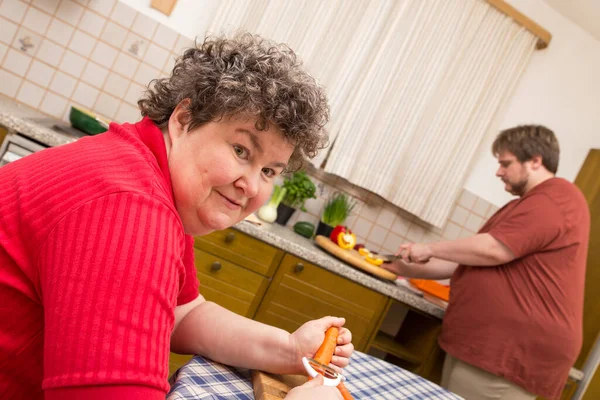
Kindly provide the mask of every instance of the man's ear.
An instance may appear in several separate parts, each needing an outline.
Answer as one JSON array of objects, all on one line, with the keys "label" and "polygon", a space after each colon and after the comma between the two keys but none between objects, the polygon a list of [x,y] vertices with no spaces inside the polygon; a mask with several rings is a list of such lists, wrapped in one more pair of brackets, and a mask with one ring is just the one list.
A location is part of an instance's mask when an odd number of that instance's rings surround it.
[{"label": "man's ear", "polygon": [[536,170],[543,166],[543,160],[541,155],[534,155],[531,159],[531,168],[534,170]]},{"label": "man's ear", "polygon": [[190,121],[189,106],[191,101],[188,97],[179,103],[174,110],[171,115],[168,122],[168,132],[170,140],[173,141],[178,137],[186,132]]}]

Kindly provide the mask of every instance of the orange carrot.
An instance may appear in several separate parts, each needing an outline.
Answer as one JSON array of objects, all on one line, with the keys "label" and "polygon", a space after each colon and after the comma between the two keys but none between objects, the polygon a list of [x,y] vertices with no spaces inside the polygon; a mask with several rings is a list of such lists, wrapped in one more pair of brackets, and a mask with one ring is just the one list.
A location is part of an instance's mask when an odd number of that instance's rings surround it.
[{"label": "orange carrot", "polygon": [[323,342],[313,358],[318,362],[325,365],[329,365],[336,348],[339,331],[337,327],[330,327],[325,334],[325,338]]},{"label": "orange carrot", "polygon": [[340,382],[338,386],[337,387],[342,395],[344,400],[352,400],[354,399],[352,395],[351,395],[349,391],[345,386],[343,382]]}]

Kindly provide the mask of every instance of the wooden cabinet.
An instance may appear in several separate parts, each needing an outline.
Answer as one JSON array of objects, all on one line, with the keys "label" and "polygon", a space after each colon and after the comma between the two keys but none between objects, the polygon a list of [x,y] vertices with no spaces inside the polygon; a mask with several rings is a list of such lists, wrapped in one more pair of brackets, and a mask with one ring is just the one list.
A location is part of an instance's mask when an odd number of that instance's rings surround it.
[{"label": "wooden cabinet", "polygon": [[378,326],[389,299],[383,295],[292,255],[286,254],[281,263],[267,293],[256,314],[255,319],[261,322],[279,327],[291,333],[307,321],[329,315],[346,317],[346,326],[353,332],[353,342],[357,350],[365,350],[373,332]]}]

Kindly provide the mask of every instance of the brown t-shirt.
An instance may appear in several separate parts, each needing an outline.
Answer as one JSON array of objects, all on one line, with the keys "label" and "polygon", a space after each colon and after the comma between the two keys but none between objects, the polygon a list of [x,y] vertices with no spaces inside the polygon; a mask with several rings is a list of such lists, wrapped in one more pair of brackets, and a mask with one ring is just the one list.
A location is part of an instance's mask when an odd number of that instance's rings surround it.
[{"label": "brown t-shirt", "polygon": [[510,380],[534,394],[550,398],[559,398],[569,372],[577,357],[582,343],[582,319],[585,270],[590,224],[589,210],[583,194],[571,183],[561,178],[553,178],[539,184],[519,199],[513,200],[502,208],[481,228],[480,233],[488,233],[508,247],[516,257],[512,262],[494,267],[472,267],[460,265],[452,276],[450,303],[444,318],[442,331],[439,341],[441,347],[456,358]]}]

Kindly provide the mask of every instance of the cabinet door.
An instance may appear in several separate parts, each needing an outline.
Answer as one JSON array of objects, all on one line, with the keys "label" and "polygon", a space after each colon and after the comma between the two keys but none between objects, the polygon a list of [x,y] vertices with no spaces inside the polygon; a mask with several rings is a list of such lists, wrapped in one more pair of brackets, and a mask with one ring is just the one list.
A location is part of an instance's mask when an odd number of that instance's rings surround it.
[{"label": "cabinet door", "polygon": [[279,264],[283,253],[282,251],[268,244],[253,238],[243,233],[230,228],[222,231],[217,231],[205,236],[199,237],[195,237],[195,247],[212,254],[217,255],[231,262],[270,278]]},{"label": "cabinet door", "polygon": [[279,327],[291,333],[308,320],[320,318],[328,315],[346,317],[346,326],[353,332],[353,343],[358,350],[364,350],[371,335],[377,327],[387,303],[387,297],[331,272],[291,255],[287,254],[284,258],[267,293],[256,314],[255,319],[261,322]]},{"label": "cabinet door", "polygon": [[222,258],[195,248],[195,260],[198,278],[200,282],[200,292],[206,300],[212,301],[238,314],[252,318],[269,284],[269,280],[263,276],[236,265]]}]

